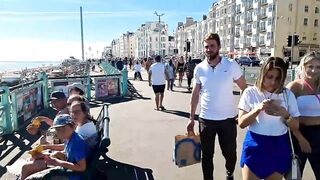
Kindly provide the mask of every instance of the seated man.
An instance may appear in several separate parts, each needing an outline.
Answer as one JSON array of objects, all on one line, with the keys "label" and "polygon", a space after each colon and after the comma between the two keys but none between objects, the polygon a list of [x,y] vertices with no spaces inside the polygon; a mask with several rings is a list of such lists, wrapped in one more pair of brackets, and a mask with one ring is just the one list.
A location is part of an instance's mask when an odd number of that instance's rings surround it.
[{"label": "seated man", "polygon": [[[82,172],[86,170],[86,160],[89,155],[89,147],[85,142],[75,131],[75,125],[70,115],[60,115],[55,118],[53,123],[53,127],[57,133],[58,137],[65,140],[64,152],[59,153],[65,153],[65,159],[67,160],[62,160],[50,155],[43,155],[43,159],[39,158],[33,161],[31,161],[23,165],[21,173],[21,180],[28,179],[41,179],[45,174],[49,173],[52,168],[62,168],[69,169],[73,171],[77,171]],[[69,179],[81,179],[81,176],[73,176]],[[58,150],[62,151],[63,149],[56,148],[52,148],[52,150]],[[48,165],[52,167],[48,169]]]},{"label": "seated man", "polygon": [[[55,91],[51,93],[51,96],[49,100],[51,103],[53,108],[58,111],[56,115],[57,116],[61,114],[69,114],[69,111],[67,105],[67,98],[63,92],[57,91]],[[35,135],[39,132],[39,127],[42,121],[43,122],[44,122],[50,126],[52,126],[52,124],[53,120],[51,118],[43,116],[39,116],[35,118],[34,119],[27,127],[27,130],[30,134]],[[45,137],[42,137],[40,141],[42,145],[43,144],[46,144]],[[46,131],[44,131],[40,133],[44,135],[45,135]]]}]

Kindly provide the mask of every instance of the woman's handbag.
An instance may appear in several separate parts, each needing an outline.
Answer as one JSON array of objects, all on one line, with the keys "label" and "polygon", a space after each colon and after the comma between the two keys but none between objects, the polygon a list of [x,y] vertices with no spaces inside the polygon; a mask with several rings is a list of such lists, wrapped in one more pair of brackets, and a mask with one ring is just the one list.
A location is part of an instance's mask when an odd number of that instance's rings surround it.
[{"label": "woman's handbag", "polygon": [[300,165],[299,160],[297,155],[295,154],[293,145],[292,140],[291,131],[290,133],[290,128],[288,127],[289,136],[292,152],[291,166],[291,170],[286,174],[285,175],[285,179],[288,180],[301,180],[302,178],[301,179]]},{"label": "woman's handbag", "polygon": [[[285,179],[288,180],[299,180],[303,179],[301,177],[300,164],[298,156],[295,153],[292,138],[291,132],[289,127],[288,125],[288,130],[290,143],[292,152],[291,166],[291,170],[287,173],[285,175]],[[289,105],[286,90],[285,88],[283,93],[285,102],[288,109],[289,112]]]}]

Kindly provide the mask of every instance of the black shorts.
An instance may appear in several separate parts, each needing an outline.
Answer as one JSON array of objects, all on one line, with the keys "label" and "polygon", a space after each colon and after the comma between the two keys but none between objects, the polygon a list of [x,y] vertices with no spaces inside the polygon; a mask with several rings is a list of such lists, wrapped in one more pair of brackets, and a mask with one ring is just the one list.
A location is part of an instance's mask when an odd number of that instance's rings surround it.
[{"label": "black shorts", "polygon": [[165,85],[152,85],[152,86],[154,93],[164,93]]}]

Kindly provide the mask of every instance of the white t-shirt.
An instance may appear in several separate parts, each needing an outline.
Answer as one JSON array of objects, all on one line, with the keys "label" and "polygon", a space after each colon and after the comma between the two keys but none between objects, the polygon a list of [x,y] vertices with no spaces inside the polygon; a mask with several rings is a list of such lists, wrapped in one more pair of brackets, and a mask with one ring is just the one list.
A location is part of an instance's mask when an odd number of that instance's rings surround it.
[{"label": "white t-shirt", "polygon": [[92,121],[91,121],[79,127],[78,125],[75,131],[76,132],[81,136],[90,147],[95,146],[97,143],[98,138],[97,140],[98,135],[97,132],[96,127]]},{"label": "white t-shirt", "polygon": [[141,72],[141,68],[142,68],[141,64],[135,64],[134,68],[135,70],[135,72]]},{"label": "white t-shirt", "polygon": [[194,70],[194,75],[195,81],[193,83],[200,84],[201,88],[200,95],[200,101],[201,107],[199,117],[210,120],[223,120],[237,116],[237,102],[235,97],[233,94],[233,89],[234,81],[239,79],[242,75],[241,69],[237,62],[233,60],[229,59],[223,57],[220,63],[213,69],[208,63],[207,59],[206,59],[196,66]]},{"label": "white t-shirt", "polygon": [[159,62],[160,63],[155,63],[150,66],[150,70],[148,71],[151,71],[152,75],[151,74],[151,79],[152,85],[165,85],[165,66],[164,64]]},{"label": "white t-shirt", "polygon": [[[284,107],[288,110],[289,105],[289,112],[292,117],[296,117],[300,116],[295,96],[289,89],[285,89],[285,93],[275,94],[270,93],[265,91],[261,92],[256,86],[252,86],[245,89],[240,99],[239,103],[238,108],[243,110],[249,112],[255,107],[259,105],[262,101],[268,98],[280,101],[280,105]],[[258,134],[269,136],[279,136],[285,134],[287,131],[287,127],[283,121],[280,116],[274,116],[266,114],[265,111],[261,111],[256,118],[256,122],[248,126],[248,130]],[[286,100],[284,96],[287,96]]]}]

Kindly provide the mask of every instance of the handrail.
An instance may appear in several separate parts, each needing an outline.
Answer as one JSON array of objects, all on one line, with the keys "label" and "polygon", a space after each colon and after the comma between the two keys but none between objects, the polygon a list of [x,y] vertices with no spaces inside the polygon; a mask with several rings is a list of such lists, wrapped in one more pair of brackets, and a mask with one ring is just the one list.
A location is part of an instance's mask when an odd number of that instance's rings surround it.
[{"label": "handrail", "polygon": [[34,84],[41,81],[41,79],[37,79],[39,80],[34,80],[20,84],[17,85],[9,88],[10,92],[16,89],[26,86],[33,84]]},{"label": "handrail", "polygon": [[103,123],[103,132],[100,136],[101,140],[100,141],[100,146],[98,147],[102,148],[99,150],[103,153],[100,154],[104,154],[108,151],[107,147],[110,145],[109,128],[109,124],[110,120],[108,111],[109,105],[110,104],[103,104],[103,106],[97,118],[97,122],[100,126],[101,123]]},{"label": "handrail", "polygon": [[[88,76],[64,76],[62,77],[48,77],[48,79],[66,79],[64,78],[72,79],[83,78],[87,78]],[[107,75],[90,75],[90,77],[94,78],[95,77],[104,77]],[[119,74],[109,74],[106,76],[118,76],[122,74],[117,73]]]}]

